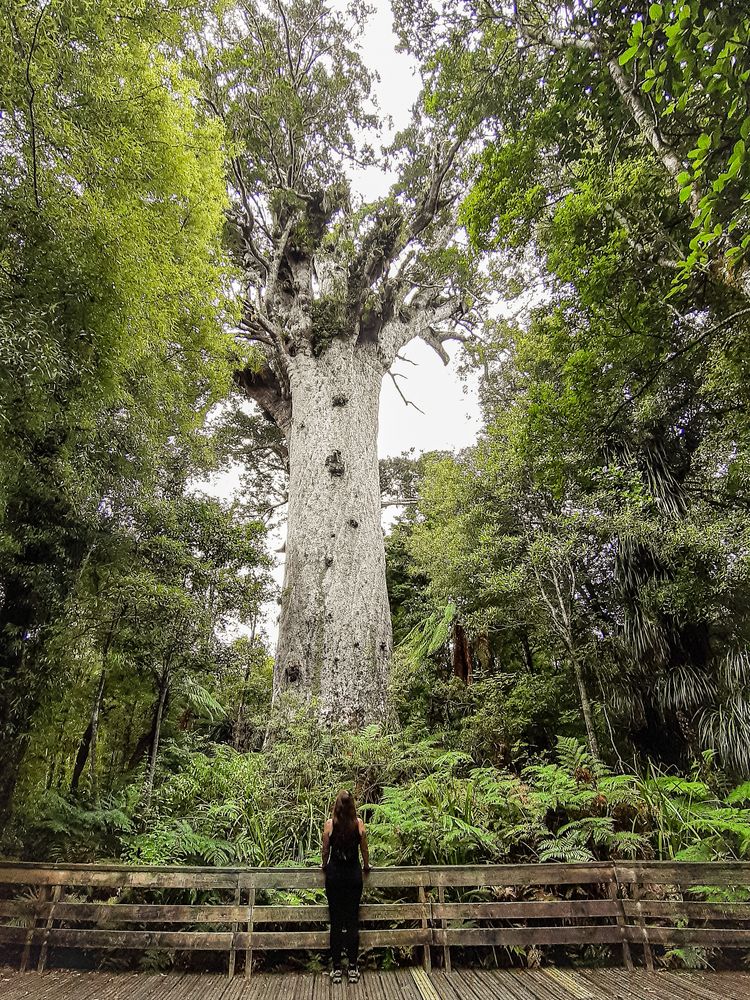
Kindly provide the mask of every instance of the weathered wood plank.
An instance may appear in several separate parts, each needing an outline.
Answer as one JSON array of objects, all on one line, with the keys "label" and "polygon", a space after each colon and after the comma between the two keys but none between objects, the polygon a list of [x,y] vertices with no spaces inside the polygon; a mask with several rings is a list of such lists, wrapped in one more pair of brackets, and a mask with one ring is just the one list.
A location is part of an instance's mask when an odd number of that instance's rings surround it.
[{"label": "weathered wood plank", "polygon": [[489,979],[495,996],[500,1000],[518,1000],[518,992],[513,984],[508,982],[508,978],[506,974],[506,970],[488,970],[484,975]]},{"label": "weathered wood plank", "polygon": [[412,977],[409,969],[399,969],[389,974],[394,977],[401,994],[402,1000],[420,1000],[419,993]]},{"label": "weathered wood plank", "polygon": [[438,971],[429,977],[419,970],[381,973],[366,971],[358,987],[344,985],[332,989],[324,976],[298,973],[262,975],[249,984],[238,978],[230,982],[224,976],[176,973],[163,976],[150,974],[52,972],[41,976],[34,972],[0,979],[0,1000],[112,1000],[347,1000],[486,1000],[671,1000],[745,1000],[750,994],[750,974],[729,974],[669,972],[629,973],[621,969],[573,970],[547,968],[539,970],[461,970],[450,975]]},{"label": "weathered wood plank", "polygon": [[[448,924],[445,915],[445,887],[442,885],[438,887],[438,904],[433,904],[433,919],[440,918],[440,929],[447,929]],[[446,972],[451,973],[451,958],[450,947],[447,945],[443,945],[443,964]],[[453,905],[462,905],[460,904],[450,904]]]},{"label": "weathered wood plank", "polygon": [[423,947],[423,966],[428,974],[431,970],[432,965],[431,958],[431,944],[432,936],[429,922],[430,912],[430,908],[427,902],[425,888],[421,884],[418,888],[418,896],[419,904],[422,909],[420,916],[420,922],[421,928],[425,931],[427,938],[427,942]]},{"label": "weathered wood plank", "polygon": [[[85,929],[52,928],[47,932],[49,945],[55,947],[117,949],[145,949],[158,948],[196,950],[227,950],[232,938],[231,932],[143,931],[139,930],[117,931]],[[28,932],[22,928],[0,926],[0,942],[18,944]],[[31,930],[36,944],[40,941],[43,929]]]},{"label": "weathered wood plank", "polygon": [[462,994],[456,992],[455,979],[454,975],[448,973],[444,970],[432,971],[431,978],[442,1000],[464,1000]]},{"label": "weathered wood plank", "polygon": [[472,969],[464,969],[459,972],[467,986],[467,989],[471,990],[471,995],[478,1000],[494,1000],[494,994],[490,984],[485,977],[481,977]]},{"label": "weathered wood plank", "polygon": [[639,916],[655,918],[683,918],[743,921],[750,921],[750,903],[699,902],[674,900],[664,901],[640,900],[623,900],[623,909],[627,916]]},{"label": "weathered wood plank", "polygon": [[[117,923],[158,923],[227,924],[246,921],[248,914],[248,905],[170,904],[134,904],[102,902],[98,903],[57,903],[34,900],[1,900],[0,905],[0,917],[39,919],[49,918],[54,909],[54,918],[66,921],[93,922],[103,925]],[[255,907],[254,920],[256,924],[275,923],[328,922],[328,906],[321,904],[300,905],[264,905]],[[424,915],[423,904],[415,903],[363,904],[360,908],[360,919],[370,921],[418,920]],[[59,884],[55,889],[63,890]]]},{"label": "weathered wood plank", "polygon": [[410,971],[419,994],[420,1000],[440,1000],[440,997],[432,981],[429,973],[424,968],[412,967]]},{"label": "weathered wood plank", "polygon": [[[646,930],[645,921],[642,915],[637,916],[638,925],[641,931],[641,942],[643,946],[644,960],[647,970],[652,972],[654,969],[653,954]],[[630,886],[630,892],[635,903],[641,902],[641,887],[639,882],[633,882]],[[630,929],[626,934],[630,939]]]},{"label": "weathered wood plank", "polygon": [[[253,947],[262,950],[287,950],[313,948],[318,949],[327,949],[329,945],[329,930],[318,931],[272,932],[253,932]],[[406,948],[422,946],[431,942],[431,931],[420,928],[390,929],[365,929],[360,932],[360,942],[363,950],[379,947],[399,947]],[[238,937],[238,945],[244,945],[247,935],[240,933]]]},{"label": "weathered wood plank", "polygon": [[539,1000],[576,1000],[575,996],[570,991],[565,981],[556,980],[548,974],[548,970],[536,969],[529,969],[524,974],[539,998]]},{"label": "weathered wood plank", "polygon": [[244,974],[246,982],[250,980],[253,972],[253,935],[254,931],[256,892],[255,888],[251,887],[248,891],[248,905],[246,929],[245,958]]},{"label": "weathered wood plank", "polygon": [[437,928],[433,931],[434,943],[438,945],[488,946],[493,945],[520,946],[535,944],[585,944],[598,943],[621,944],[624,932],[628,932],[629,928],[620,928],[615,925],[578,925],[580,926],[533,927],[449,928],[445,930]]},{"label": "weathered wood plank", "polygon": [[[238,919],[232,923],[232,933],[231,942],[229,947],[228,966],[228,977],[230,980],[234,976],[236,960],[236,945],[235,940],[239,927]],[[234,900],[235,908],[239,912],[240,906],[241,891],[238,883],[235,892]]]},{"label": "weathered wood plank", "polygon": [[618,902],[610,900],[557,900],[553,901],[516,901],[485,903],[476,902],[464,903],[432,903],[432,916],[437,919],[550,919],[561,919],[595,917],[605,917],[614,918],[621,912]]},{"label": "weathered wood plank", "polygon": [[619,882],[627,883],[637,882],[644,883],[688,885],[713,885],[718,886],[750,884],[750,862],[715,863],[659,862],[618,864],[613,865]]},{"label": "weathered wood plank", "polygon": [[430,870],[429,878],[425,884],[451,886],[499,886],[522,885],[605,884],[615,880],[613,864],[606,862],[592,862],[585,864],[550,864],[498,865],[434,868]]},{"label": "weathered wood plank", "polygon": [[550,979],[562,985],[570,995],[578,1000],[591,1000],[593,995],[590,988],[586,982],[576,975],[574,970],[549,967],[544,970],[546,976]]},{"label": "weathered wood plank", "polygon": [[[98,865],[72,865],[60,866],[25,863],[0,863],[0,884],[122,886],[165,888],[214,888],[234,889],[239,878],[241,888],[306,888],[323,887],[324,877],[320,869],[262,869],[216,868]],[[373,869],[368,877],[368,884],[374,887],[405,887],[436,884],[453,885],[534,885],[606,883],[615,880],[613,865],[608,862],[592,862],[585,864],[567,864],[480,865],[474,866],[391,868]]]},{"label": "weathered wood plank", "polygon": [[[750,928],[736,929],[712,928],[670,927],[650,925],[645,928],[645,936],[650,944],[670,945],[691,944],[724,948],[745,947],[750,946]],[[628,926],[625,931],[631,943],[644,943],[644,929],[636,926]]]},{"label": "weathered wood plank", "polygon": [[[616,922],[621,928],[625,926],[626,922],[624,913],[619,896],[619,886],[615,883],[610,883],[608,887],[608,893],[611,900],[617,907],[617,911]],[[625,966],[629,971],[633,971],[633,963],[629,944],[625,935],[623,933],[622,946],[623,961]]]}]

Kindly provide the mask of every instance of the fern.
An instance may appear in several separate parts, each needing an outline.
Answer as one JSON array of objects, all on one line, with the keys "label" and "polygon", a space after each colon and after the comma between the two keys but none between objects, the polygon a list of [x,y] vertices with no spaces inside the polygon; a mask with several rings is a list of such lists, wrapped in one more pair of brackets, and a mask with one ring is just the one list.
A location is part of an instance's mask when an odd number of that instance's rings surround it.
[{"label": "fern", "polygon": [[539,849],[539,860],[543,862],[585,862],[594,860],[594,855],[581,841],[580,837],[574,832],[569,832],[563,835],[551,835],[540,842]]}]

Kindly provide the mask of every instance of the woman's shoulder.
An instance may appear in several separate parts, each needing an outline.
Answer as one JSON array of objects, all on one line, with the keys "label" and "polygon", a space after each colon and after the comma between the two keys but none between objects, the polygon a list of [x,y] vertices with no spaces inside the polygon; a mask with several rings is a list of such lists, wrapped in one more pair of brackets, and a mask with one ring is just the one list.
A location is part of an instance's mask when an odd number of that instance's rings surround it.
[{"label": "woman's shoulder", "polygon": [[330,818],[325,821],[324,827],[324,831],[330,833],[332,830],[333,826],[333,822],[331,818]]},{"label": "woman's shoulder", "polygon": [[358,816],[357,820],[358,828],[360,834],[363,834],[365,831],[365,826],[364,821],[360,818]]}]

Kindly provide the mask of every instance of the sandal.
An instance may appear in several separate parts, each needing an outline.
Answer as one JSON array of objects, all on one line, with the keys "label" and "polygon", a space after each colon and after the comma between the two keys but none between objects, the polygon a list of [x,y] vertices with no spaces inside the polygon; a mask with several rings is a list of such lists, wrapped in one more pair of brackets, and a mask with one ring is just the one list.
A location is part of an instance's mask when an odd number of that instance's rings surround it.
[{"label": "sandal", "polygon": [[348,983],[353,984],[359,982],[360,978],[360,973],[359,969],[355,966],[348,969]]},{"label": "sandal", "polygon": [[340,984],[342,981],[342,970],[339,968],[335,968],[331,970],[330,975],[331,982],[334,984]]}]

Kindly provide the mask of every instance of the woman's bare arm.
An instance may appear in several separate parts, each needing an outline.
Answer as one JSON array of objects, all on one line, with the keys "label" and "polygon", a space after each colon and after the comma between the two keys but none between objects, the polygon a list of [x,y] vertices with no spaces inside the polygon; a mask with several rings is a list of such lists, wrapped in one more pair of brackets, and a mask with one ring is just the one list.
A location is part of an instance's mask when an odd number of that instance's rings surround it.
[{"label": "woman's bare arm", "polygon": [[325,871],[329,859],[330,851],[330,821],[326,821],[323,832],[322,845],[322,867]]},{"label": "woman's bare arm", "polygon": [[369,852],[367,834],[366,829],[363,822],[360,819],[360,844],[363,862],[363,868],[366,873],[370,870]]}]

